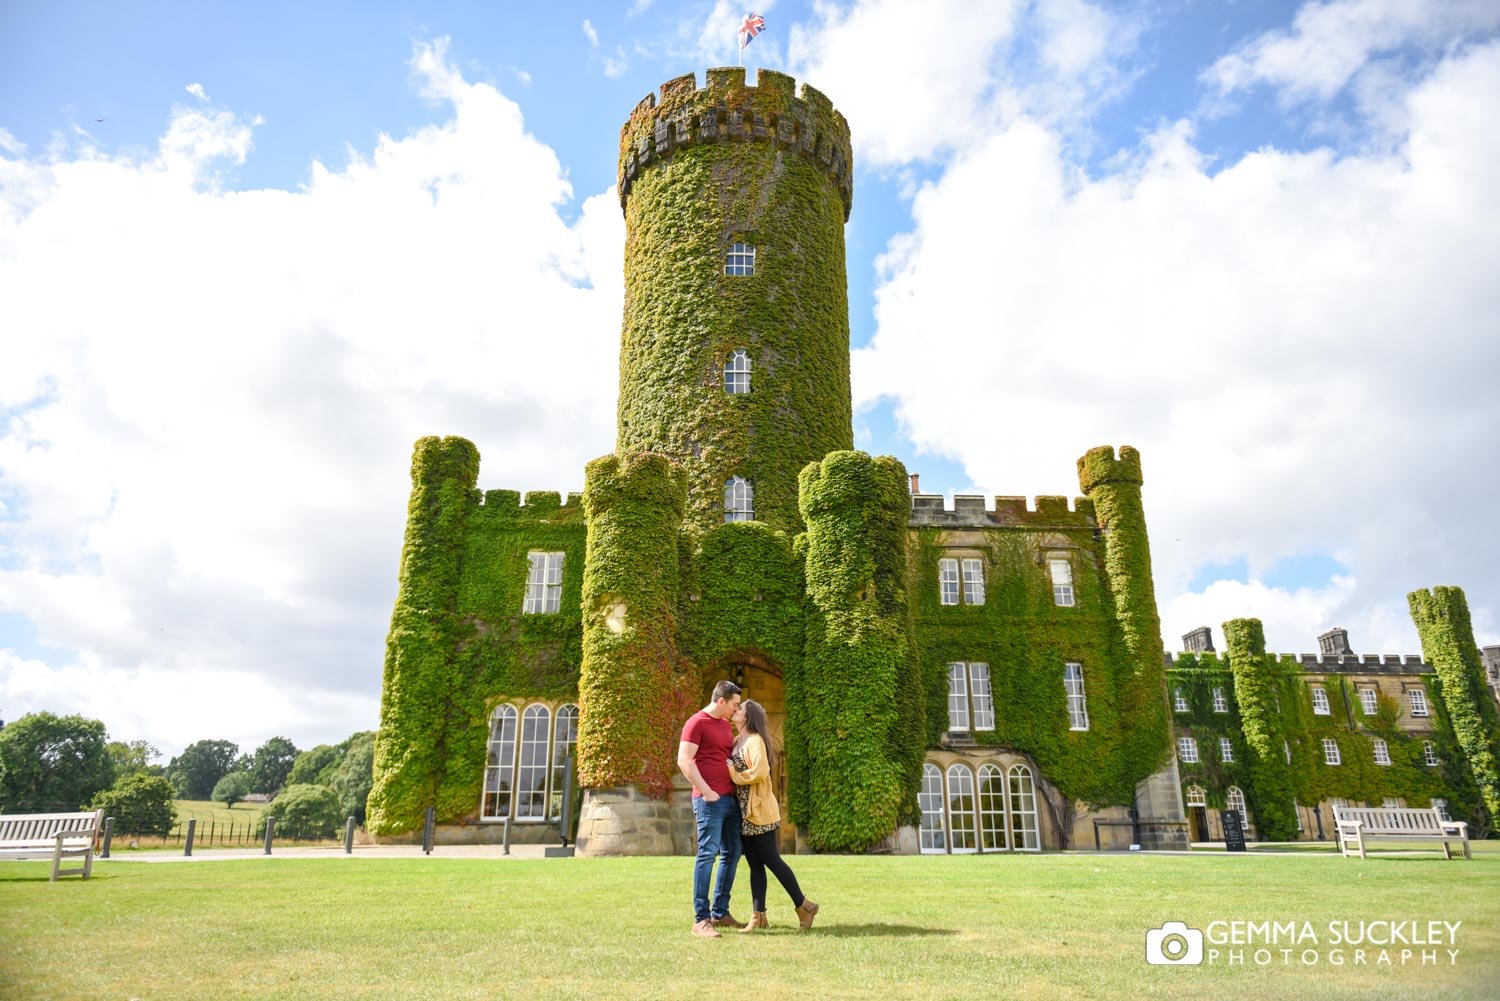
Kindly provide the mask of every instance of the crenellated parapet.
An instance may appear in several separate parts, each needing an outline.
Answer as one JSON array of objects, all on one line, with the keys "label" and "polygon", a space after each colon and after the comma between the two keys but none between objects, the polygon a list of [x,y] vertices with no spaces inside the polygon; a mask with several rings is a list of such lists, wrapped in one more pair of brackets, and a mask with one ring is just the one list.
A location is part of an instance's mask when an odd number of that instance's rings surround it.
[{"label": "crenellated parapet", "polygon": [[[1300,673],[1315,675],[1337,674],[1370,675],[1390,674],[1394,675],[1431,674],[1435,669],[1419,655],[1377,654],[1353,655],[1306,654],[1270,654],[1271,658],[1280,664],[1295,664]],[[1227,670],[1227,664],[1214,658],[1211,654],[1182,654],[1184,662],[1180,664],[1173,653],[1164,653],[1164,666],[1170,670]]]},{"label": "crenellated parapet", "polygon": [[704,88],[697,88],[695,74],[685,74],[662,85],[659,96],[651,92],[636,106],[621,131],[617,184],[622,210],[640,173],[688,148],[699,145],[726,143],[764,143],[818,165],[838,189],[846,221],[852,204],[853,160],[849,126],[828,97],[804,82],[798,96],[794,78],[774,71],[760,69],[755,87],[747,86],[744,67],[708,69]]},{"label": "crenellated parapet", "polygon": [[1086,493],[1092,492],[1096,486],[1108,484],[1123,484],[1141,486],[1144,482],[1138,450],[1130,446],[1121,446],[1117,459],[1114,447],[1100,446],[1090,450],[1077,460],[1080,488]]},{"label": "crenellated parapet", "polygon": [[523,494],[515,490],[493,489],[484,491],[479,496],[480,501],[475,513],[482,518],[508,522],[546,524],[561,522],[582,522],[584,516],[581,493],[573,492],[564,495],[556,491],[530,491]]},{"label": "crenellated parapet", "polygon": [[950,505],[942,494],[916,494],[911,497],[910,527],[969,528],[1091,528],[1095,526],[1094,502],[1084,497],[1074,498],[1071,503],[1065,496],[1038,496],[1032,501],[1020,496],[995,496],[992,509],[986,506],[986,498],[978,495],[955,495]]}]

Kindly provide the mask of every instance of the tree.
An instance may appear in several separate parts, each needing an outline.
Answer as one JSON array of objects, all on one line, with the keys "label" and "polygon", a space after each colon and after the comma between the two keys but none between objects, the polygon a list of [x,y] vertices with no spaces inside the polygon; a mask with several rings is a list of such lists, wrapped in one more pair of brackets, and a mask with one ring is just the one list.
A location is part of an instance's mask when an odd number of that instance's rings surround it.
[{"label": "tree", "polygon": [[160,774],[163,769],[150,763],[154,760],[160,758],[161,753],[158,748],[144,740],[128,741],[109,741],[105,747],[114,765],[117,783],[125,777],[138,773]]},{"label": "tree", "polygon": [[76,811],[113,783],[114,767],[106,748],[106,731],[103,722],[76,715],[58,716],[48,712],[30,713],[0,730],[0,808],[9,813]]},{"label": "tree", "polygon": [[348,748],[332,779],[331,785],[338,796],[342,812],[346,815],[354,815],[357,823],[364,825],[366,810],[366,803],[373,783],[373,765],[374,731],[355,734],[348,742]]},{"label": "tree", "polygon": [[287,784],[287,778],[300,752],[289,738],[277,736],[269,739],[255,751],[249,772],[253,791],[273,794]]},{"label": "tree", "polygon": [[326,744],[320,744],[298,755],[287,778],[287,784],[331,784],[332,772],[324,777],[323,772],[331,767],[336,769],[342,758],[342,747]]},{"label": "tree", "polygon": [[332,837],[345,818],[337,794],[328,786],[299,784],[287,786],[267,808],[264,815],[276,818],[277,830],[289,835],[316,837]]},{"label": "tree", "polygon": [[214,801],[222,802],[231,810],[235,803],[242,801],[252,790],[252,782],[250,777],[247,773],[240,771],[226,773],[215,785],[210,797]]},{"label": "tree", "polygon": [[238,752],[237,744],[224,740],[201,740],[187,746],[182,754],[172,759],[168,767],[168,774],[182,799],[208,800],[217,781],[230,771]]},{"label": "tree", "polygon": [[166,777],[137,771],[120,779],[111,789],[99,794],[89,808],[103,810],[106,817],[114,817],[116,833],[166,836],[177,819],[174,805],[175,789]]}]

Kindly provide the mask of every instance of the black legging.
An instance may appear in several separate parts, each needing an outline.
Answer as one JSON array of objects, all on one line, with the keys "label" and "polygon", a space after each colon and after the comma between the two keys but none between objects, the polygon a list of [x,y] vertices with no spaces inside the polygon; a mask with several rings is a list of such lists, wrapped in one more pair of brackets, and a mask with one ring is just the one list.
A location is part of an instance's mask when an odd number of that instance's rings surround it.
[{"label": "black legging", "polygon": [[751,866],[751,884],[753,907],[756,912],[765,912],[768,882],[766,872],[768,868],[774,873],[796,907],[800,907],[805,899],[792,871],[780,855],[777,845],[777,830],[761,834],[742,836],[743,855]]}]

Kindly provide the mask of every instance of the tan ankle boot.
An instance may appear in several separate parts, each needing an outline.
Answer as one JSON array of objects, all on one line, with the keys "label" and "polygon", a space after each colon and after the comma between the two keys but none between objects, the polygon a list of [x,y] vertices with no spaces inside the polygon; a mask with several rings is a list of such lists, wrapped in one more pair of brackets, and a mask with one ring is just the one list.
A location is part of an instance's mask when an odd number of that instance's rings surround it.
[{"label": "tan ankle boot", "polygon": [[803,904],[796,908],[801,930],[806,931],[811,929],[815,917],[820,906],[809,899],[805,898]]},{"label": "tan ankle boot", "polygon": [[752,913],[752,918],[746,926],[740,929],[740,933],[746,933],[754,931],[758,929],[768,929],[769,926],[765,912],[757,911]]}]

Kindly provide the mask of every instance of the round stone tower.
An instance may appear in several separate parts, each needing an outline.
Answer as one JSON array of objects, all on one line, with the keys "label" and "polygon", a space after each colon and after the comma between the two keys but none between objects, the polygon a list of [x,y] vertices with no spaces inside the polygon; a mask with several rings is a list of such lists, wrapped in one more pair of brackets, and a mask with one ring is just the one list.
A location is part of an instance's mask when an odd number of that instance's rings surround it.
[{"label": "round stone tower", "polygon": [[[848,310],[843,229],[852,199],[852,157],[848,124],[824,95],[804,84],[799,97],[787,75],[761,69],[756,87],[747,87],[743,68],[709,69],[703,90],[690,74],[671,81],[639,103],[622,129],[618,186],[627,226],[617,454],[652,450],[678,459],[688,471],[687,527],[703,530],[726,520],[726,509],[790,532],[799,528],[797,475],[803,466],[835,450],[852,448]],[[737,491],[726,500],[726,486],[735,478]]]}]

